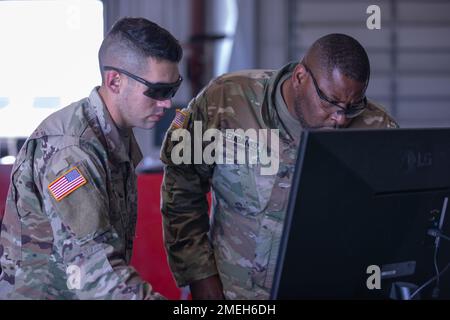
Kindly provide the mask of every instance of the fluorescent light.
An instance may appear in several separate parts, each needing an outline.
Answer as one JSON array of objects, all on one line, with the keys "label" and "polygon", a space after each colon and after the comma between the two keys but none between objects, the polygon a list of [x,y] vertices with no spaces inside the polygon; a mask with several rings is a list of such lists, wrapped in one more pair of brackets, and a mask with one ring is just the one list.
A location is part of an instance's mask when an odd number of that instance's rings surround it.
[{"label": "fluorescent light", "polygon": [[9,165],[14,164],[14,163],[16,159],[16,157],[14,156],[6,156],[1,158],[0,159],[0,165]]}]

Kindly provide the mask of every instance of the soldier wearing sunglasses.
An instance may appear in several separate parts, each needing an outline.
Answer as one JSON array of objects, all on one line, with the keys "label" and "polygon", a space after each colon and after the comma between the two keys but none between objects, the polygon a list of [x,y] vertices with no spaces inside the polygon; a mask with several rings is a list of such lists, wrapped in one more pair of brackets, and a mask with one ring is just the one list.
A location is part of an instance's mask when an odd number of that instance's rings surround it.
[{"label": "soldier wearing sunglasses", "polygon": [[[278,129],[280,164],[277,174],[265,176],[261,174],[261,165],[228,163],[224,164],[175,164],[171,158],[171,152],[177,142],[171,141],[172,133],[181,125],[175,122],[169,130],[161,152],[162,158],[166,165],[162,192],[165,239],[170,265],[179,286],[190,285],[193,299],[267,299],[270,293],[288,198],[301,134],[304,129],[371,128],[393,128],[398,126],[381,106],[365,97],[370,75],[369,59],[363,47],[353,38],[340,34],[331,34],[318,39],[299,62],[288,64],[278,70],[249,70],[226,74],[210,82],[182,113],[181,118],[188,118],[182,124],[184,129],[194,132],[194,121],[201,121],[203,128],[225,131],[229,129]],[[206,193],[211,189],[213,193],[211,223],[209,219]],[[233,143],[236,150],[244,146],[238,142],[246,140],[232,137],[225,143]],[[247,141],[246,148],[254,143]]]},{"label": "soldier wearing sunglasses", "polygon": [[137,214],[137,197],[135,167],[143,157],[132,131],[133,127],[151,129],[160,118],[165,110],[171,106],[171,101],[182,81],[177,65],[182,57],[182,50],[177,40],[166,30],[154,23],[142,18],[125,18],[117,21],[103,41],[99,51],[99,61],[102,78],[101,86],[94,88],[88,97],[58,111],[42,122],[27,140],[17,157],[12,173],[0,240],[0,258],[2,273],[0,277],[0,299],[158,299],[162,298],[130,265]]}]

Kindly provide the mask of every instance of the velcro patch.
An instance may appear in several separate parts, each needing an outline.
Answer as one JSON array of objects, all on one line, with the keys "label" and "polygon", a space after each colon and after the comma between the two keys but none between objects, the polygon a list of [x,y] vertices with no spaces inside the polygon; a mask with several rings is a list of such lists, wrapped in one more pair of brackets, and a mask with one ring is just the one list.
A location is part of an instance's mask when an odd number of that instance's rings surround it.
[{"label": "velcro patch", "polygon": [[55,198],[56,202],[61,200],[82,186],[88,182],[76,166],[67,171],[51,183],[49,184],[48,188],[51,194]]},{"label": "velcro patch", "polygon": [[171,127],[174,128],[178,129],[179,128],[185,128],[187,125],[189,117],[189,111],[185,110],[186,109],[182,110],[178,109],[177,108],[175,117],[172,122]]}]

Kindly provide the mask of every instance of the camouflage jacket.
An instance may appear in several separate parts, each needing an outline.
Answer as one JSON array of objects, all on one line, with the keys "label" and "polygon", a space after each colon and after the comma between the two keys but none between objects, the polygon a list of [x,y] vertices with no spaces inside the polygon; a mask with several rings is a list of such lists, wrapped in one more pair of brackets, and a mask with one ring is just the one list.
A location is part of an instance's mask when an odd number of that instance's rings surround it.
[{"label": "camouflage jacket", "polygon": [[[162,191],[162,208],[165,242],[170,265],[178,285],[182,286],[218,273],[222,281],[226,299],[268,299],[271,288],[286,208],[297,155],[298,147],[281,122],[274,104],[277,84],[283,75],[293,70],[297,64],[288,64],[279,71],[265,70],[252,70],[226,74],[214,80],[195,98],[183,112],[187,119],[175,119],[166,136],[160,157],[166,165]],[[193,135],[195,121],[201,121],[203,130],[214,128],[224,131],[225,140],[230,140],[225,129],[279,129],[279,168],[276,175],[261,175],[261,164],[175,164],[171,155],[178,142],[172,140],[175,131],[181,124]],[[371,102],[366,110],[349,124],[350,128],[376,128],[397,127],[395,121],[380,107]],[[208,206],[206,194],[212,188],[212,203],[211,220],[208,215]],[[237,144],[239,140],[231,137],[232,143]],[[203,149],[208,144],[202,143]]]},{"label": "camouflage jacket", "polygon": [[160,297],[149,284],[143,281],[132,267],[128,265],[130,261],[137,214],[137,197],[135,167],[143,157],[131,130],[120,134],[95,87],[90,96],[55,113],[42,122],[24,144],[13,167],[5,213],[1,228],[0,249],[2,274],[0,278],[0,298],[7,299],[151,299]]}]

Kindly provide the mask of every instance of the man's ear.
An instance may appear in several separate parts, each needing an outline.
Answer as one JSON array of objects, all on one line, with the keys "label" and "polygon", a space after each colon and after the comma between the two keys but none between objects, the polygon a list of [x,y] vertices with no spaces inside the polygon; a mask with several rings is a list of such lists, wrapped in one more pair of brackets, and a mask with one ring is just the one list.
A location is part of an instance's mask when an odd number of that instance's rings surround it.
[{"label": "man's ear", "polygon": [[104,78],[105,76],[105,87],[109,90],[116,94],[120,93],[121,82],[121,78],[120,73],[114,70],[107,70],[109,71],[105,71]]},{"label": "man's ear", "polygon": [[293,84],[294,88],[298,88],[305,80],[307,75],[307,72],[304,66],[300,63],[295,67],[295,68],[292,75]]}]

